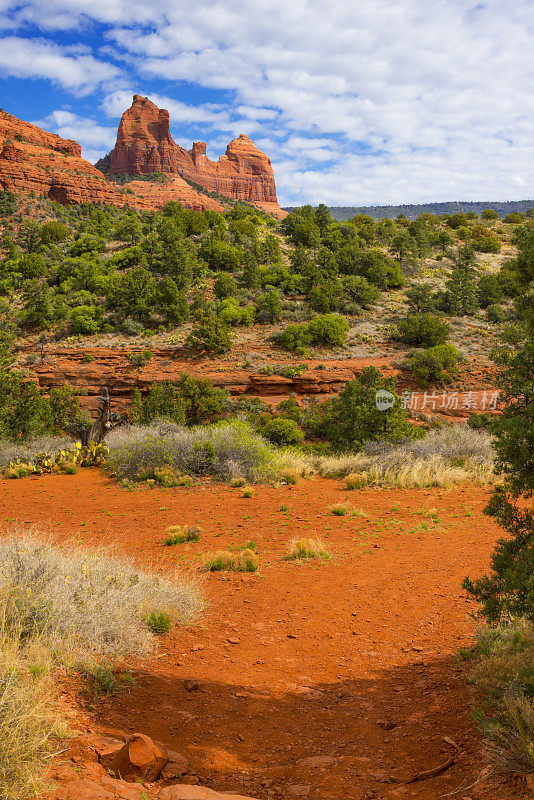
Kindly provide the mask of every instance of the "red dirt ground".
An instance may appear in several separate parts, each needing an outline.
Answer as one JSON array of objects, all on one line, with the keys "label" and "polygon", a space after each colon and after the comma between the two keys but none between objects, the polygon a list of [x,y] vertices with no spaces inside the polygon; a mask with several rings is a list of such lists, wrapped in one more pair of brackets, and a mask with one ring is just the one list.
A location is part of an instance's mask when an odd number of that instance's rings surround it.
[{"label": "red dirt ground", "polygon": [[[461,800],[506,800],[523,796],[516,781],[488,777],[481,743],[471,716],[472,693],[466,683],[467,667],[456,656],[459,648],[469,646],[476,622],[468,615],[475,610],[460,588],[463,576],[484,571],[499,529],[481,513],[489,494],[483,487],[467,486],[453,489],[345,491],[338,481],[319,479],[303,481],[296,486],[256,487],[253,499],[243,498],[241,490],[206,482],[187,489],[124,490],[93,470],[81,470],[77,476],[47,476],[0,483],[0,509],[3,525],[39,526],[57,540],[110,547],[162,572],[179,565],[197,569],[201,553],[254,540],[262,562],[258,575],[211,574],[202,581],[209,607],[197,625],[177,629],[164,640],[155,659],[130,664],[136,683],[115,696],[79,710],[79,726],[100,730],[142,731],[189,757],[192,765],[187,779],[217,789],[277,800],[306,796],[311,800],[432,800],[452,794]],[[298,564],[281,559],[290,537],[319,534],[333,554],[331,562]],[[200,522],[205,532],[199,543],[163,548],[159,544],[168,524]],[[417,773],[437,767],[455,753],[446,736],[461,748],[455,763],[436,777],[408,783]],[[366,515],[336,517],[329,513],[330,505],[346,500]],[[193,677],[201,683],[197,691],[186,691],[183,682]],[[428,516],[429,509],[437,510],[437,523]]]}]

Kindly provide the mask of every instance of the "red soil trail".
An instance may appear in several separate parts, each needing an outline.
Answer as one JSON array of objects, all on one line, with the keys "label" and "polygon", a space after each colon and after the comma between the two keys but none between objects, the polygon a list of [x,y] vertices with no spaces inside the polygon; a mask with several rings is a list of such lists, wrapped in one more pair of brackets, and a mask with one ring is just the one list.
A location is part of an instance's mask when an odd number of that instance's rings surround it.
[{"label": "red soil trail", "polygon": [[[257,575],[212,574],[202,581],[209,608],[197,625],[176,630],[163,641],[155,659],[129,665],[137,682],[118,695],[98,702],[96,711],[80,710],[80,718],[96,730],[142,731],[190,758],[192,779],[212,788],[276,800],[307,796],[311,800],[435,800],[452,792],[461,800],[505,800],[522,796],[516,781],[484,778],[482,745],[471,716],[465,665],[455,657],[459,648],[469,646],[476,622],[468,615],[475,610],[460,588],[463,576],[484,571],[499,530],[482,512],[489,493],[482,487],[465,486],[454,489],[344,491],[339,481],[319,479],[303,481],[296,486],[256,486],[254,498],[243,498],[241,490],[206,482],[188,489],[123,490],[93,470],[81,470],[77,476],[48,476],[0,483],[0,511],[4,526],[37,524],[58,540],[110,547],[164,572],[175,566],[197,568],[201,553],[255,541],[262,564]],[[330,562],[298,564],[282,560],[289,538],[319,535],[333,554]],[[167,525],[195,521],[205,529],[201,542],[166,548],[159,545]],[[455,763],[436,776],[409,783],[416,774],[440,766],[455,754]],[[346,500],[359,510],[355,516],[332,516],[330,505]],[[186,679],[197,679],[200,687],[190,692],[183,686]],[[452,739],[460,749],[458,755],[444,737]]]}]

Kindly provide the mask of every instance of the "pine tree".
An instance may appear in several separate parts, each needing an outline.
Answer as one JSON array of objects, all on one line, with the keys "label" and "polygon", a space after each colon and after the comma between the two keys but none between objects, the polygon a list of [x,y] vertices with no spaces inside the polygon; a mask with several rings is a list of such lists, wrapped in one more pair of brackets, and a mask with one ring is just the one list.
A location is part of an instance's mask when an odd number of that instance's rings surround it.
[{"label": "pine tree", "polygon": [[479,308],[477,290],[477,274],[474,268],[474,252],[468,247],[463,247],[458,251],[457,262],[446,285],[445,303],[448,313],[458,316],[474,313]]}]

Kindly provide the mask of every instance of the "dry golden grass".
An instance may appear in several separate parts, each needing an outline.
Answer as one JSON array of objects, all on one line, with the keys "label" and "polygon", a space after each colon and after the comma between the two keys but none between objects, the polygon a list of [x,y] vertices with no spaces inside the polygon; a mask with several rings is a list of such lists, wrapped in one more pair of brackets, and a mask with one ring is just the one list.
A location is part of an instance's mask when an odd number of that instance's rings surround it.
[{"label": "dry golden grass", "polygon": [[464,482],[492,483],[496,480],[493,471],[493,453],[490,436],[486,433],[471,430],[465,426],[451,425],[438,430],[432,430],[424,438],[395,445],[387,442],[370,442],[361,452],[327,456],[314,456],[287,449],[283,454],[284,468],[292,468],[304,475],[317,474],[329,478],[345,478],[356,473],[364,477],[368,484],[397,486],[401,488],[412,488],[434,486],[449,488]]},{"label": "dry golden grass", "polygon": [[201,569],[206,572],[234,571],[239,572],[257,572],[259,565],[259,560],[258,556],[251,547],[247,547],[239,552],[233,552],[226,550],[220,550],[213,553],[207,554],[204,558]]},{"label": "dry golden grass", "polygon": [[491,716],[481,716],[481,722],[486,739],[488,754],[491,760],[500,771],[516,773],[534,773],[534,705],[533,701],[534,681],[534,625],[526,619],[511,620],[496,627],[486,627],[479,631],[475,648],[477,660],[469,675],[470,681],[492,699],[493,710]]},{"label": "dry golden grass", "polygon": [[349,473],[345,478],[345,485],[347,489],[351,490],[355,490],[363,488],[367,485],[367,476],[362,473]]},{"label": "dry golden grass", "polygon": [[176,621],[189,621],[201,610],[202,602],[195,583],[188,579],[171,582],[139,571],[126,562],[113,559],[99,553],[70,547],[62,551],[33,536],[17,535],[16,531],[0,543],[0,799],[5,800],[24,800],[42,790],[41,771],[62,729],[55,708],[54,671],[60,663],[80,666],[90,671],[103,664],[110,665],[118,656],[130,653],[149,653],[155,640],[150,624],[158,615]]},{"label": "dry golden grass", "polygon": [[16,598],[11,597],[12,591],[4,585],[0,587],[0,797],[4,800],[23,800],[45,789],[41,776],[42,766],[51,755],[64,729],[54,706],[55,690],[52,673],[50,648],[41,639],[38,633],[32,638],[28,636],[28,628],[24,621],[13,619],[12,611]]},{"label": "dry golden grass", "polygon": [[196,525],[172,525],[167,528],[165,537],[162,543],[167,546],[171,546],[188,542],[198,542],[203,532],[201,526],[194,524]]},{"label": "dry golden grass", "polygon": [[287,549],[286,560],[300,560],[321,558],[324,559],[329,559],[330,555],[323,541],[319,539],[307,538],[301,539],[292,539],[289,543]]}]

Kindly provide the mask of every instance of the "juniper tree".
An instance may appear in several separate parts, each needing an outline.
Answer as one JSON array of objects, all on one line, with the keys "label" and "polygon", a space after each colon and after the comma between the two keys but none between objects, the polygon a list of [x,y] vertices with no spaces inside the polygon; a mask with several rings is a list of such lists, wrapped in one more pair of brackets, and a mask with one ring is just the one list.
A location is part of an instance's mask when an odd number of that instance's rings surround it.
[{"label": "juniper tree", "polygon": [[499,383],[504,410],[491,427],[495,436],[496,472],[502,476],[502,482],[495,490],[485,510],[487,514],[495,518],[509,536],[498,541],[492,556],[490,574],[476,580],[465,579],[464,586],[482,605],[481,613],[491,622],[497,622],[505,614],[527,617],[534,622],[534,508],[532,502],[534,491],[534,230],[525,228],[516,235],[519,252],[516,269],[524,291],[517,303],[520,323],[508,331],[497,358],[501,368]]}]

